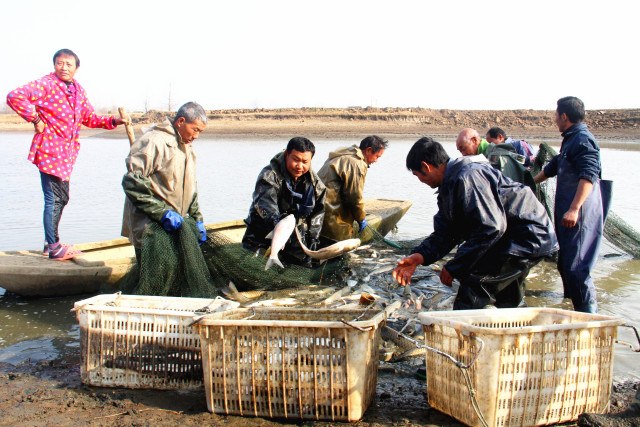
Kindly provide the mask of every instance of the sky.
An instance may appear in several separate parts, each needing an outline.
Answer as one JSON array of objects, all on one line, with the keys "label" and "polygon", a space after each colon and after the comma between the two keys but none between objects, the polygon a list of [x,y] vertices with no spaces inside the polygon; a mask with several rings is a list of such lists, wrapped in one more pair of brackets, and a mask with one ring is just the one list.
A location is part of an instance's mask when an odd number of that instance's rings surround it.
[{"label": "sky", "polygon": [[52,56],[60,48],[70,48],[80,57],[81,65],[76,75],[96,109],[112,109],[121,105],[131,111],[176,109],[185,102],[196,101],[208,110],[232,108],[341,107],[417,107],[439,109],[555,109],[556,99],[570,94],[582,98],[587,109],[640,108],[640,87],[637,76],[639,0],[577,1],[506,1],[404,0],[246,1],[241,0],[207,1],[78,1],[24,0],[3,4],[0,19],[0,91],[1,95],[53,71]]}]

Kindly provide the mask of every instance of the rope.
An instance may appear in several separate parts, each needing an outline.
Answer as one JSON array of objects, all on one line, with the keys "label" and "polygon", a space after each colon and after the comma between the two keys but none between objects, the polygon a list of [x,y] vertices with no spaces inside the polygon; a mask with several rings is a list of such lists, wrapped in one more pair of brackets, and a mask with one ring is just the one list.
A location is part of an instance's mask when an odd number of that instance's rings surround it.
[{"label": "rope", "polygon": [[476,361],[484,347],[484,342],[479,338],[474,336],[470,336],[481,344],[478,350],[471,361],[466,365],[447,353],[437,349],[424,345],[419,344],[417,341],[387,326],[391,330],[414,344],[417,348],[431,351],[450,360],[460,369],[463,378],[468,389],[471,404],[483,427],[488,427],[488,424],[477,401],[476,395],[476,391],[473,387],[468,371],[468,370]]}]

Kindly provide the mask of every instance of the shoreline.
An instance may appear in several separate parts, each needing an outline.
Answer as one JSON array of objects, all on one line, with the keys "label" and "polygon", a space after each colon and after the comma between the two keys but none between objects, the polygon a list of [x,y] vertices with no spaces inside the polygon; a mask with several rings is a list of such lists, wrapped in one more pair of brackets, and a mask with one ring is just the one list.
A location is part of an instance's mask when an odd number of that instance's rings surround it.
[{"label": "shoreline", "polygon": [[[482,136],[490,127],[498,126],[515,139],[548,140],[560,140],[561,136],[553,121],[553,111],[545,110],[437,110],[414,108],[368,108],[318,108],[230,110],[207,110],[208,125],[202,134],[222,136],[279,136],[288,137],[303,135],[312,138],[360,137],[376,133],[388,138],[428,136],[454,138],[461,129],[468,127],[475,128]],[[618,110],[588,110],[585,122],[596,138],[625,141],[640,140],[640,109],[622,109]],[[171,113],[153,110],[146,113],[130,113],[137,136],[153,123],[158,123]],[[19,131],[32,132],[34,128],[15,113],[0,114],[0,131]],[[83,135],[98,134],[102,137],[117,138],[127,138],[123,126],[111,131],[83,128]]]}]

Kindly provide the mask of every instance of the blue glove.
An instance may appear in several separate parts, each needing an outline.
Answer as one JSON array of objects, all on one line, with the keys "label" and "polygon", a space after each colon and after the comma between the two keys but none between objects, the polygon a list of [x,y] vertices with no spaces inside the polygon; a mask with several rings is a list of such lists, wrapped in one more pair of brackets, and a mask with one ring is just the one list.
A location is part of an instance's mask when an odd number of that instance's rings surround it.
[{"label": "blue glove", "polygon": [[201,221],[200,221],[196,223],[200,234],[199,241],[199,245],[202,245],[207,239],[207,233],[203,222]]},{"label": "blue glove", "polygon": [[359,222],[359,232],[362,232],[367,226],[368,225],[367,222],[366,218]]},{"label": "blue glove", "polygon": [[163,216],[160,222],[163,227],[167,232],[172,233],[176,231],[181,227],[183,222],[183,218],[179,214],[172,210],[168,210]]}]

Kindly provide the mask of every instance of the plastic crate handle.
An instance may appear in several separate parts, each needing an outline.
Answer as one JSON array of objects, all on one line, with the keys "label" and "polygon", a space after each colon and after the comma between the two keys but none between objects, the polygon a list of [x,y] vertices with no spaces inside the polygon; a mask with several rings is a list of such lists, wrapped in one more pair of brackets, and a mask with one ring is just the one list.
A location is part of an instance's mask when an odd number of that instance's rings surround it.
[{"label": "plastic crate handle", "polygon": [[447,353],[422,344],[406,335],[401,332],[395,330],[387,325],[386,327],[395,333],[407,340],[413,343],[417,348],[421,349],[425,349],[447,358],[453,362],[457,367],[464,369],[469,369],[475,362],[479,356],[484,347],[484,343],[482,339],[473,335],[469,335],[470,337],[479,342],[480,345],[478,350],[471,361],[466,365],[459,361],[451,355]]},{"label": "plastic crate handle", "polygon": [[616,343],[621,344],[628,346],[635,352],[640,352],[640,336],[635,326],[627,324],[624,324],[620,326],[627,327],[633,329],[633,330],[638,341],[639,346],[638,349],[634,349],[632,344],[628,343],[618,340],[616,340]]},{"label": "plastic crate handle", "polygon": [[469,377],[468,369],[474,364],[484,347],[484,343],[482,339],[473,335],[469,334],[470,337],[479,342],[480,346],[477,352],[471,361],[466,365],[459,361],[451,355],[447,353],[419,343],[417,341],[394,329],[387,326],[386,327],[399,335],[413,343],[417,347],[415,348],[425,349],[447,358],[450,360],[460,369],[462,376],[469,391],[469,396],[471,404],[483,427],[488,427],[488,424],[477,402],[476,395],[476,390],[473,388],[472,383]]}]

